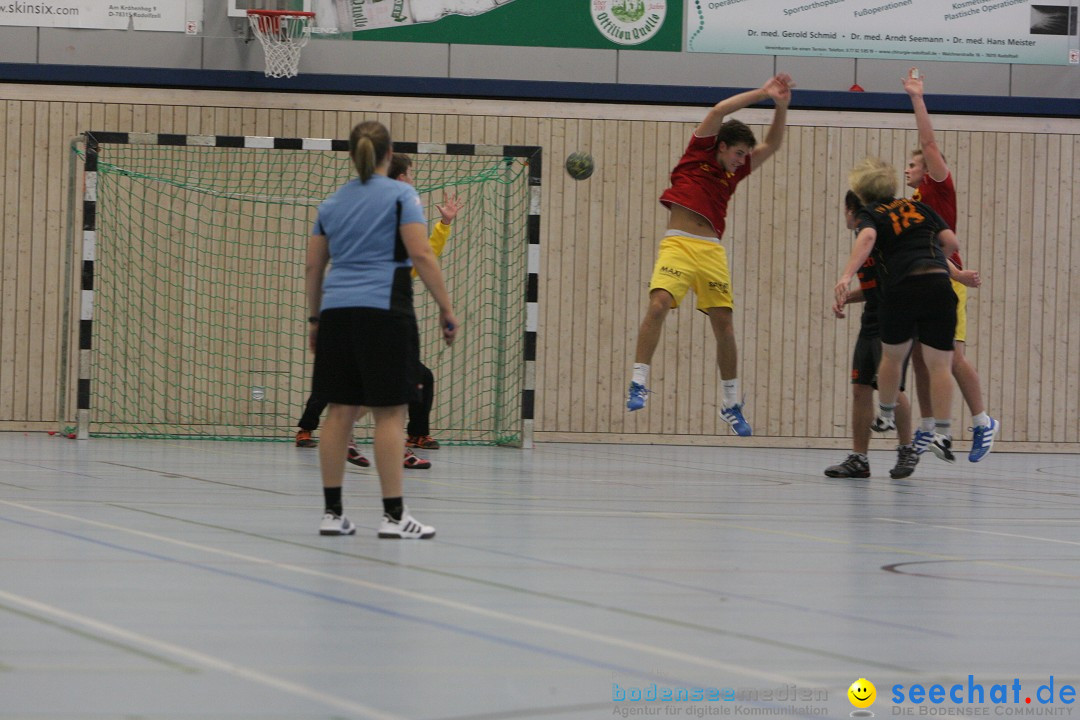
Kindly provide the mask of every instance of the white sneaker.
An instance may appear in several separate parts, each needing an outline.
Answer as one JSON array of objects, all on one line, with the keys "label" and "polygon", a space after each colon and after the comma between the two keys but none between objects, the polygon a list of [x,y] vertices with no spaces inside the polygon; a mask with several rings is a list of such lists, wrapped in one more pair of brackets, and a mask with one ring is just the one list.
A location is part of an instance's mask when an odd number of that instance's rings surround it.
[{"label": "white sneaker", "polygon": [[895,418],[886,418],[878,414],[872,422],[870,427],[873,432],[883,433],[896,429]]},{"label": "white sneaker", "polygon": [[929,448],[938,458],[948,463],[955,463],[955,456],[951,449],[952,438],[947,435],[935,433],[933,440]]},{"label": "white sneaker", "polygon": [[330,536],[353,535],[356,530],[356,526],[345,516],[338,516],[331,512],[326,512],[323,517],[319,531],[320,535]]},{"label": "white sneaker", "polygon": [[423,525],[410,515],[409,511],[405,507],[400,520],[393,520],[388,514],[384,514],[378,533],[378,537],[384,539],[429,539],[435,537],[436,531],[434,527]]}]

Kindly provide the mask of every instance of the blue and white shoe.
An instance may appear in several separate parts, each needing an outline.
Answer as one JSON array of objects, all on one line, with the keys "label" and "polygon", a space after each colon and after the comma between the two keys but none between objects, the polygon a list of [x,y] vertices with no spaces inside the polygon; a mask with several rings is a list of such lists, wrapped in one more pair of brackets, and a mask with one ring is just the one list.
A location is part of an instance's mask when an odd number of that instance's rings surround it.
[{"label": "blue and white shoe", "polygon": [[734,432],[738,435],[744,437],[752,435],[752,429],[749,423],[745,419],[742,412],[743,402],[729,407],[722,408],[720,412],[720,417],[731,426]]},{"label": "blue and white shoe", "polygon": [[930,447],[934,440],[935,435],[934,431],[920,430],[915,431],[912,445],[917,455],[921,455]]},{"label": "blue and white shoe", "polygon": [[969,461],[974,463],[981,460],[991,451],[995,437],[1000,427],[1000,423],[993,418],[990,418],[990,422],[988,426],[977,426],[972,428],[973,436],[972,446],[969,455]]},{"label": "blue and white shoe", "polygon": [[650,391],[642,384],[635,382],[630,382],[628,393],[627,407],[628,411],[634,411],[642,409],[645,405],[647,400],[646,396]]}]

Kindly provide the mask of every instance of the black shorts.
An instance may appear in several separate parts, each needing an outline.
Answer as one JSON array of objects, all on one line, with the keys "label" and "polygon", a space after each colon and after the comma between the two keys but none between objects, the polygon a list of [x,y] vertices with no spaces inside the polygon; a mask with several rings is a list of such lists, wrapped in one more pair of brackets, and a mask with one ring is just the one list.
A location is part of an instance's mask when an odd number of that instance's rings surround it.
[{"label": "black shorts", "polygon": [[408,404],[412,399],[419,381],[419,340],[416,318],[372,308],[335,308],[321,312],[316,347],[313,380],[313,393],[320,395],[329,403],[357,406],[382,407]]},{"label": "black shorts", "polygon": [[882,342],[891,345],[900,344],[915,338],[929,347],[945,351],[953,351],[957,316],[957,297],[951,286],[947,273],[934,273],[907,277],[885,293],[879,315]]},{"label": "black shorts", "polygon": [[[877,332],[867,333],[860,331],[854,349],[852,363],[851,383],[858,385],[867,385],[877,390],[877,373],[881,358],[881,338]],[[905,380],[910,352],[903,362],[899,391],[903,392],[905,388]]]}]

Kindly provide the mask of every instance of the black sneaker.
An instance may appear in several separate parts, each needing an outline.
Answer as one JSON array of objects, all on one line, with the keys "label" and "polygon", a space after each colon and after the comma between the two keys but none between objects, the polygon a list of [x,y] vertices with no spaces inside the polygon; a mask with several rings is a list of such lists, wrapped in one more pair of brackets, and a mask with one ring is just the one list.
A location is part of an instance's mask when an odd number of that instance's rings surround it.
[{"label": "black sneaker", "polygon": [[912,475],[919,461],[919,454],[912,445],[901,445],[897,447],[898,456],[896,464],[889,472],[891,478],[896,479],[906,478]]},{"label": "black sneaker", "polygon": [[858,454],[852,453],[840,464],[828,467],[824,472],[825,476],[835,478],[869,478],[871,474],[868,462]]}]

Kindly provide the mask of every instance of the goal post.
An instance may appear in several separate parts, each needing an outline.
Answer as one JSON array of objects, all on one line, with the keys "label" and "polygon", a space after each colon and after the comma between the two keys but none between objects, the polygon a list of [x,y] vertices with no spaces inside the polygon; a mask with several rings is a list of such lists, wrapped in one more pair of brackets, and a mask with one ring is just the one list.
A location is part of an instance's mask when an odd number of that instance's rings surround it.
[{"label": "goal post", "polygon": [[[307,344],[304,254],[319,203],[354,175],[345,140],[243,136],[214,136],[90,131],[85,133],[77,411],[79,438],[95,436],[267,440],[291,440],[311,386],[312,359]],[[539,147],[464,144],[394,143],[394,151],[413,157],[413,174],[433,228],[444,192],[455,192],[465,201],[440,260],[463,329],[453,346],[442,345],[434,302],[418,280],[415,293],[422,359],[436,378],[431,432],[446,443],[532,446],[533,430],[539,262],[541,154]]]}]

